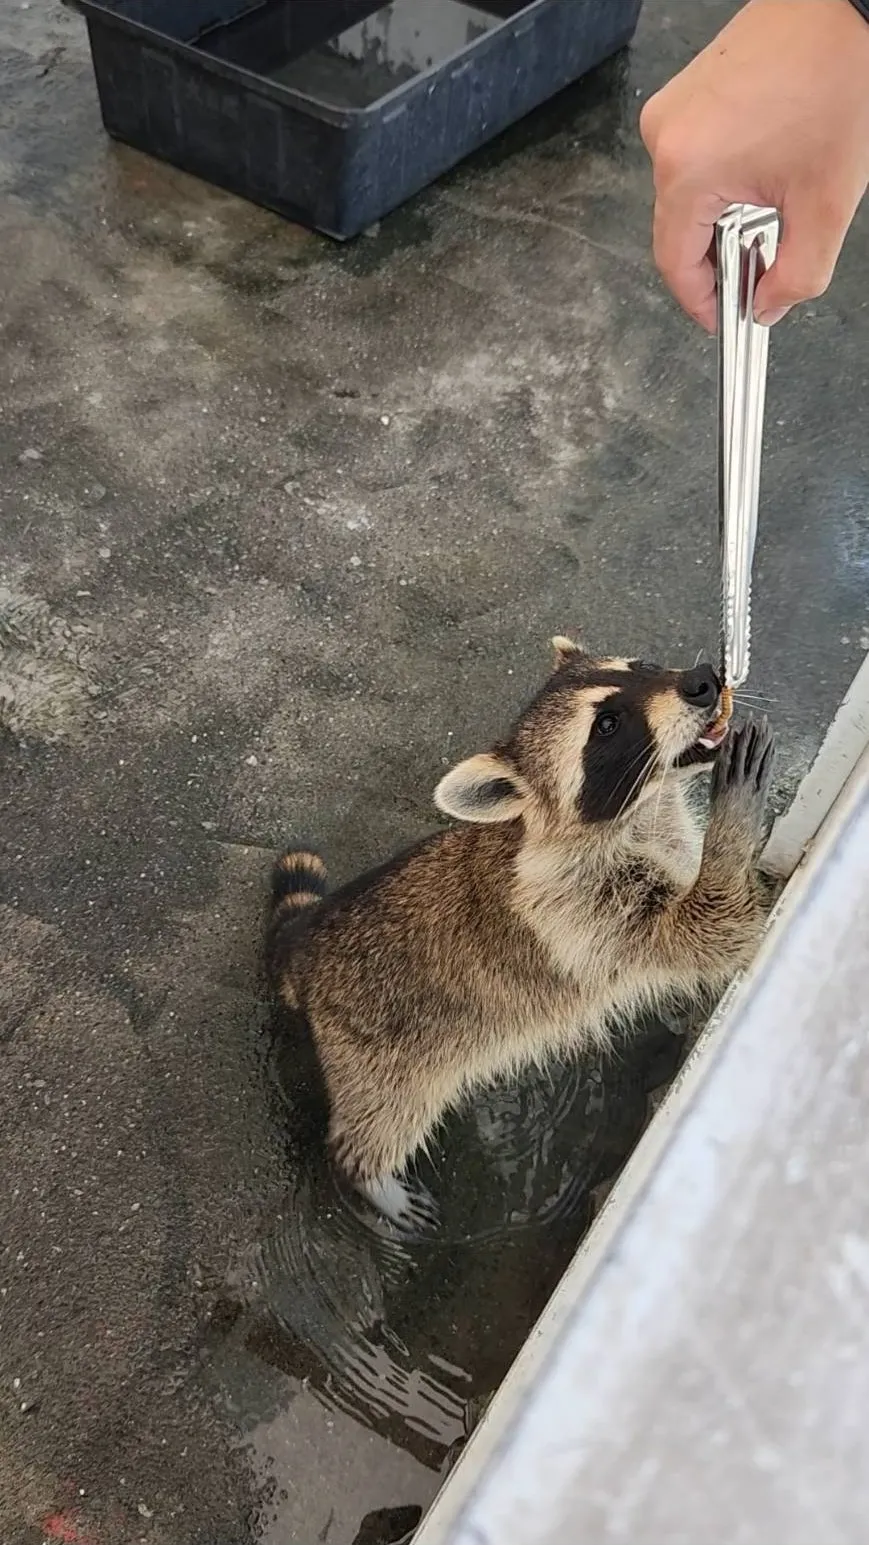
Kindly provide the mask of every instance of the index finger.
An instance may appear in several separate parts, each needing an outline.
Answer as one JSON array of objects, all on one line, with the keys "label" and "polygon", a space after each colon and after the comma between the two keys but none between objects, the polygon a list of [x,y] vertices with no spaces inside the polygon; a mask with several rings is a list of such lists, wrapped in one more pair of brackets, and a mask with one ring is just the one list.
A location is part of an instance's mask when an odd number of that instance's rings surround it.
[{"label": "index finger", "polygon": [[717,330],[716,270],[714,259],[715,224],[731,200],[703,196],[662,194],[656,201],[654,217],[653,242],[655,262],[666,284],[685,311],[711,333]]}]

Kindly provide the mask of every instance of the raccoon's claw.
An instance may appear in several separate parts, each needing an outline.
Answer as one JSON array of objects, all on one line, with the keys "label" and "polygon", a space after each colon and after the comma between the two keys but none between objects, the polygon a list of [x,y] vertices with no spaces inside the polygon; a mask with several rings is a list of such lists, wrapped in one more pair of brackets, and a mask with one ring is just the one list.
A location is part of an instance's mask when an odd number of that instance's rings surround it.
[{"label": "raccoon's claw", "polygon": [[751,720],[731,731],[717,758],[713,772],[711,816],[716,825],[722,824],[728,842],[732,844],[741,830],[753,851],[762,836],[766,801],[770,786],[774,754],[774,737],[767,720]]},{"label": "raccoon's claw", "polygon": [[729,794],[743,794],[763,802],[767,794],[771,777],[775,746],[773,733],[767,719],[759,720],[751,719],[731,732],[718,754],[713,771],[712,794],[713,800]]},{"label": "raccoon's claw", "polygon": [[440,1223],[440,1213],[437,1203],[428,1191],[420,1185],[406,1188],[407,1205],[399,1226],[405,1230],[418,1234],[430,1234],[436,1230]]},{"label": "raccoon's claw", "polygon": [[417,1183],[412,1183],[393,1175],[358,1182],[358,1189],[375,1210],[390,1221],[400,1233],[410,1236],[430,1233],[438,1226],[440,1219],[438,1207],[428,1191]]}]

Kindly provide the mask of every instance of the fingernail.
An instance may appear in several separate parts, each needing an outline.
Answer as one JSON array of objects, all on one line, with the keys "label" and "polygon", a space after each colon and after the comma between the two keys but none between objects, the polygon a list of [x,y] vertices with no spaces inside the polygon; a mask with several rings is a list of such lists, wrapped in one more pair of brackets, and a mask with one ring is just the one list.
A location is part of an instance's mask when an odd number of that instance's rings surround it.
[{"label": "fingernail", "polygon": [[761,312],[756,316],[757,322],[761,325],[769,327],[773,326],[785,317],[791,308],[786,306]]}]

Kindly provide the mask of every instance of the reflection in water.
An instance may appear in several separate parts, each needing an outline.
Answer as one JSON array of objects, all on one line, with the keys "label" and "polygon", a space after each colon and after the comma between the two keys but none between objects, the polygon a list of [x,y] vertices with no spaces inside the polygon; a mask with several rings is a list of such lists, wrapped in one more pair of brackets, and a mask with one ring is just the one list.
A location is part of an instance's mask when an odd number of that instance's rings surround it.
[{"label": "reflection in water", "polygon": [[414,1507],[383,1510],[369,1514],[363,1521],[353,1545],[409,1545],[412,1535],[422,1516],[422,1509]]},{"label": "reflection in water", "polygon": [[234,22],[204,32],[198,40],[200,46],[230,58],[318,100],[340,108],[365,108],[430,68],[439,65],[528,4],[530,0],[394,0],[382,5],[360,3],[354,13],[363,19],[336,31],[333,22],[337,10],[331,0],[319,0],[319,22],[311,5],[304,16],[296,8],[297,0],[271,0],[271,4],[255,7]]},{"label": "reflection in water", "polygon": [[[370,1494],[349,1523],[328,1526],[328,1545],[351,1545],[365,1511],[387,1508],[371,1541],[404,1538],[382,1531],[393,1512],[427,1505],[558,1282],[593,1214],[592,1192],[616,1172],[646,1124],[650,1092],[672,1079],[682,1052],[680,1037],[661,1026],[649,1030],[615,1056],[526,1075],[521,1084],[485,1091],[444,1128],[440,1153],[420,1174],[440,1205],[442,1225],[429,1239],[406,1242],[335,1183],[318,1141],[298,1145],[286,1201],[227,1286],[223,1309],[235,1343],[235,1361],[225,1359],[218,1377],[243,1429],[273,1453],[286,1404],[302,1393],[325,1413],[332,1451],[320,1460],[326,1474],[316,1494],[324,1506],[346,1477],[354,1432],[405,1456],[407,1468]],[[277,1038],[273,1065],[291,1134],[310,1126],[311,1091],[303,1088],[298,1044]],[[297,1484],[299,1405],[284,1464],[284,1489]],[[272,1534],[263,1524],[258,1539],[291,1541],[285,1520]]]},{"label": "reflection in water", "polygon": [[[341,1194],[318,1156],[297,1178],[280,1219],[256,1249],[252,1262],[261,1302],[267,1305],[275,1325],[270,1351],[288,1371],[301,1354],[307,1366],[312,1354],[320,1362],[321,1376],[316,1382],[322,1400],[370,1424],[430,1462],[434,1447],[446,1448],[463,1434],[465,1377],[456,1369],[460,1389],[453,1389],[443,1369],[426,1355],[416,1356],[398,1330],[394,1310],[408,1298],[419,1270],[415,1247],[394,1240],[374,1217]],[[269,1352],[266,1338],[260,1337],[259,1350]],[[278,1328],[285,1333],[283,1347]]]},{"label": "reflection in water", "polygon": [[422,72],[444,61],[495,25],[509,9],[518,10],[526,0],[519,0],[511,7],[501,7],[501,15],[485,4],[467,4],[462,0],[439,0],[436,6],[428,0],[396,0],[375,10],[374,14],[279,69],[269,72],[277,79],[312,96],[338,106],[367,107]]}]

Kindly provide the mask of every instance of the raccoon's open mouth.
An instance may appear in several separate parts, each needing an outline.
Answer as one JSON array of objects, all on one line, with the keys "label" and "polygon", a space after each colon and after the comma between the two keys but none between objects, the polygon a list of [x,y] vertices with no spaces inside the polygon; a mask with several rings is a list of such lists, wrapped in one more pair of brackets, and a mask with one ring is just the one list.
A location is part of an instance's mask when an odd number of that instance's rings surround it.
[{"label": "raccoon's open mouth", "polygon": [[714,759],[727,735],[729,727],[729,715],[720,711],[718,716],[706,726],[698,739],[677,759],[676,767],[685,767],[710,762]]}]

